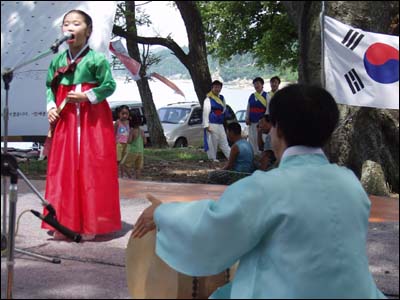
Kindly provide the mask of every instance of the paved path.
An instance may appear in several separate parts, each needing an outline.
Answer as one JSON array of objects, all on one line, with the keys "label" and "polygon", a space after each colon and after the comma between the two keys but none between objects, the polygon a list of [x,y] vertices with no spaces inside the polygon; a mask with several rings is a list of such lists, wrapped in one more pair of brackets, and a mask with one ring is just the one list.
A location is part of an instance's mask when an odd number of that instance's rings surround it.
[{"label": "paved path", "polygon": [[[126,180],[120,180],[121,208],[123,228],[119,233],[97,237],[95,241],[79,243],[79,244],[67,241],[54,241],[45,231],[40,229],[40,221],[29,212],[21,216],[19,233],[16,239],[16,247],[45,255],[61,258],[61,264],[54,264],[16,253],[13,290],[14,299],[49,299],[130,299],[127,288],[125,274],[125,250],[132,227],[141,212],[149,203],[145,198],[146,193],[151,193],[165,201],[179,201],[192,200],[204,198],[217,199],[226,187],[213,185],[201,185],[169,183],[137,182]],[[372,211],[368,239],[368,251],[370,268],[378,285],[383,292],[396,298],[399,294],[399,221],[399,211],[398,200],[388,199],[376,199],[372,198]],[[40,201],[22,181],[18,186],[19,194],[17,206],[17,216],[25,210],[42,210]],[[6,267],[5,258],[1,259],[1,299],[5,298],[6,284]],[[31,181],[43,195],[45,181]],[[179,197],[175,196],[178,188],[179,192]]]}]

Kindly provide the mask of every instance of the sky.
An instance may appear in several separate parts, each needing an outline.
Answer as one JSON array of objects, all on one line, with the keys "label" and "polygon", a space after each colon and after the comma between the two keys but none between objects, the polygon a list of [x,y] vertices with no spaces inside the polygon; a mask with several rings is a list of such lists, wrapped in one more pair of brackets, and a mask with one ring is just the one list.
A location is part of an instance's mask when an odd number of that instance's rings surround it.
[{"label": "sky", "polygon": [[145,26],[138,27],[138,34],[148,37],[158,35],[161,37],[167,37],[169,33],[177,44],[182,47],[188,44],[187,36],[185,26],[181,16],[178,9],[172,5],[173,1],[136,1],[136,4],[148,14],[150,15],[150,19],[153,24],[149,28]]},{"label": "sky", "polygon": [[[79,8],[89,12],[91,7],[98,12],[100,7],[109,12],[108,4],[91,1],[63,1],[59,2],[53,1],[2,1],[2,30],[1,34],[2,56],[2,68],[11,67],[31,59],[46,50],[60,34],[60,20],[64,13],[73,8]],[[47,134],[48,126],[46,113],[45,88],[44,84],[48,66],[54,54],[46,57],[32,63],[14,73],[14,79],[11,85],[9,104],[9,111],[13,114],[9,121],[9,135],[16,136]],[[182,47],[188,44],[185,26],[178,10],[172,5],[173,1],[137,1],[137,5],[144,3],[141,7],[149,15],[153,24],[149,27],[142,26],[138,28],[139,34],[148,37],[156,35],[167,37],[169,33],[177,44]],[[169,88],[155,79],[150,82],[156,106],[159,107],[167,103],[179,101],[192,101],[197,100],[192,81],[174,81],[185,94],[186,98],[177,95]],[[117,80],[118,90],[108,100],[141,100],[135,83],[124,84],[124,80]],[[104,41],[107,36],[111,36],[112,20],[105,22],[104,17],[94,21],[94,31],[102,33],[103,38],[93,38],[93,42],[102,41],[106,49],[109,43]],[[234,110],[243,108],[239,102],[243,96],[238,94],[236,90],[230,90],[226,85],[224,92],[228,102]],[[4,93],[3,82],[1,82],[2,98],[1,109],[3,113],[4,100]],[[105,35],[102,25],[108,25],[109,35]],[[65,42],[61,47],[60,51],[66,48]],[[81,7],[75,7],[76,3],[80,3]],[[108,53],[107,49],[99,52]],[[1,126],[3,136],[4,126]],[[3,115],[0,123],[3,124]],[[93,17],[98,14],[92,14]]]}]

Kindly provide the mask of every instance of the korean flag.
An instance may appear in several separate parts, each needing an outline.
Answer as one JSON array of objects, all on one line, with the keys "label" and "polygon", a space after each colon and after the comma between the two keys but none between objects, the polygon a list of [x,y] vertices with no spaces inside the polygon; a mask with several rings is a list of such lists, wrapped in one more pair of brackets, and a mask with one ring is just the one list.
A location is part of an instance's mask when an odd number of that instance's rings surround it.
[{"label": "korean flag", "polygon": [[325,51],[324,56],[326,85],[326,89],[331,93],[338,103],[350,105],[391,109],[399,109],[399,36],[394,36],[367,32],[344,24],[332,18],[324,16],[324,47]]}]

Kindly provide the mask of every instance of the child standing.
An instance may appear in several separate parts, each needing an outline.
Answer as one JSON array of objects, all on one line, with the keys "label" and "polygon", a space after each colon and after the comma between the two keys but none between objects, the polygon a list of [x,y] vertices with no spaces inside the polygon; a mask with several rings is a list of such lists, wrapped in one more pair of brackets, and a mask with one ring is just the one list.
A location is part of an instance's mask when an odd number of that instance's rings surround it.
[{"label": "child standing", "polygon": [[[52,147],[48,162],[46,188],[46,198],[53,206],[57,213],[57,220],[66,227],[82,235],[83,240],[94,239],[96,234],[104,234],[121,230],[121,222],[119,198],[118,173],[116,159],[115,137],[111,110],[105,98],[109,96],[114,92],[116,85],[113,79],[108,61],[103,54],[98,53],[89,48],[88,40],[92,32],[92,18],[81,10],[72,10],[65,14],[62,23],[62,31],[72,33],[74,37],[68,41],[69,49],[54,57],[49,67],[46,84],[47,88],[47,108],[49,122],[55,125]],[[68,102],[61,113],[57,113],[56,107],[61,105],[65,98]],[[43,222],[42,227],[48,229],[54,229]],[[59,233],[55,232],[55,238],[62,238]]]},{"label": "child standing", "polygon": [[127,152],[122,162],[124,168],[129,171],[133,169],[135,173],[132,177],[136,179],[140,179],[142,170],[144,165],[144,145],[146,144],[146,140],[144,132],[140,127],[141,123],[141,119],[140,116],[134,115],[132,118],[132,127],[129,134]]},{"label": "child standing", "polygon": [[123,105],[118,108],[118,115],[119,119],[114,123],[114,128],[116,139],[117,162],[119,167],[119,173],[122,178],[125,172],[123,166],[120,162],[126,153],[128,141],[130,130],[129,118],[130,118],[129,114],[130,114],[129,108],[127,105]]}]

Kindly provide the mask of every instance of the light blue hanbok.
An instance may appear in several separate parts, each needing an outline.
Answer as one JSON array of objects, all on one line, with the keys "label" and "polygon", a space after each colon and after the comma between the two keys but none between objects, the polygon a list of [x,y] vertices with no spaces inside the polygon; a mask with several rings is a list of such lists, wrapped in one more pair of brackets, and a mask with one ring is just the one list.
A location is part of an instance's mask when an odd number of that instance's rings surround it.
[{"label": "light blue hanbok", "polygon": [[205,276],[219,273],[240,260],[238,269],[232,282],[216,291],[211,298],[349,298],[385,298],[376,286],[368,267],[366,247],[370,201],[356,176],[350,170],[330,163],[320,149],[301,147],[291,147],[286,150],[278,168],[268,172],[258,172],[234,184],[227,189],[218,201],[206,200],[183,203],[174,203],[162,204],[156,209],[154,218],[157,225],[156,254],[175,270],[191,276]]}]

